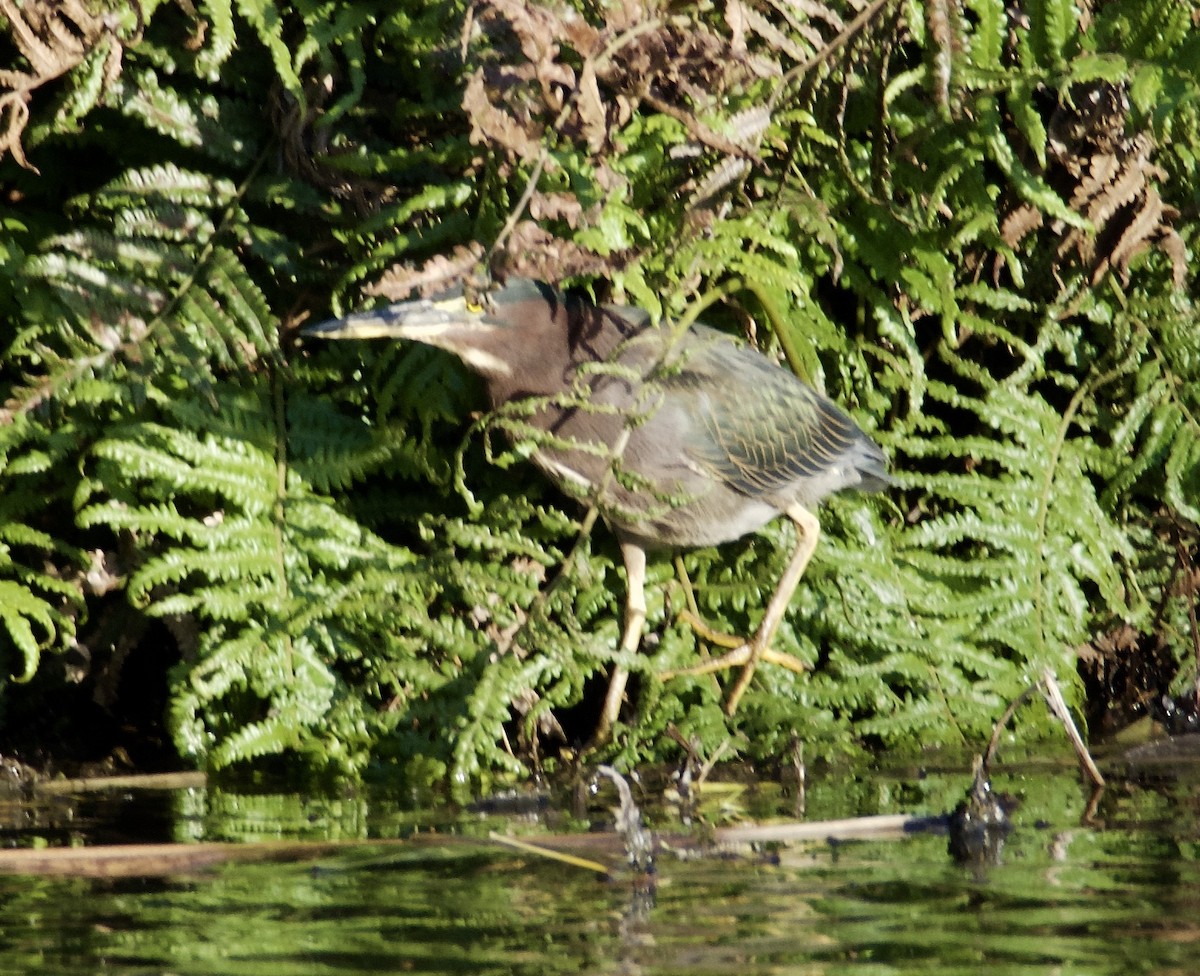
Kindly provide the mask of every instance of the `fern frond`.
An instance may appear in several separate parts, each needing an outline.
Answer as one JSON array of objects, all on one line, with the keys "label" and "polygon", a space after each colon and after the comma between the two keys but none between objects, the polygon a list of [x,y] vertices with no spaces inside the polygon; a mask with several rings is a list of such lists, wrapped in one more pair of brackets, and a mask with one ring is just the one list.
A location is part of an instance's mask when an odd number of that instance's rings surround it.
[{"label": "fern frond", "polygon": [[61,615],[45,600],[35,595],[28,586],[12,580],[0,579],[0,624],[9,641],[18,653],[22,669],[12,676],[18,681],[28,681],[36,671],[42,650],[56,641],[62,619]]}]

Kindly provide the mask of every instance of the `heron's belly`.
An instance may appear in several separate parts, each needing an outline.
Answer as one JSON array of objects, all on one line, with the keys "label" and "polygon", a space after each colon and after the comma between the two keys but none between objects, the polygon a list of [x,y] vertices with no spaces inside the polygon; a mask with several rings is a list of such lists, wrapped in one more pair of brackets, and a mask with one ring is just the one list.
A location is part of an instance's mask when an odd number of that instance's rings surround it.
[{"label": "heron's belly", "polygon": [[681,504],[663,513],[647,514],[639,518],[629,518],[604,511],[606,520],[622,540],[635,542],[647,549],[668,548],[674,549],[695,548],[718,545],[732,541],[757,531],[780,514],[779,508],[763,502],[745,498],[729,499],[725,505],[715,499],[705,498]]},{"label": "heron's belly", "polygon": [[780,507],[765,499],[750,497],[697,473],[685,465],[665,462],[655,469],[655,477],[648,476],[645,464],[638,464],[623,477],[614,473],[610,464],[595,455],[574,451],[537,451],[532,460],[568,494],[587,504],[596,503],[604,519],[622,539],[637,542],[646,548],[692,548],[723,544],[756,531],[782,512]]}]

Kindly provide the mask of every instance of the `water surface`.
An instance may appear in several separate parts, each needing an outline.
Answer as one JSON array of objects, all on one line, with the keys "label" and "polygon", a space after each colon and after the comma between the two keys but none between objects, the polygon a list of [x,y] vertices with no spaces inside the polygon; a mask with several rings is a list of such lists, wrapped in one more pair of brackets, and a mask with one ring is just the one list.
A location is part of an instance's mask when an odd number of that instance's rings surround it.
[{"label": "water surface", "polygon": [[[231,863],[178,876],[111,879],[0,876],[0,973],[354,976],[385,973],[904,974],[1122,974],[1196,972],[1200,916],[1196,775],[1190,767],[1117,780],[1096,800],[1069,767],[996,775],[996,786],[1024,800],[997,864],[958,865],[948,856],[946,836],[928,833],[894,839],[809,844],[687,858],[660,853],[654,878],[635,877],[619,865],[610,877],[489,843],[489,831],[531,836],[580,826],[557,808],[517,817],[421,808],[409,797],[378,795],[330,798],[203,789],[63,800],[62,822],[8,830],[10,845],[37,835],[56,843],[94,839],[206,841],[296,839],[354,841],[328,855],[298,863]],[[969,778],[961,769],[932,775],[904,769],[874,776],[830,774],[807,784],[806,817],[943,811],[965,790]],[[721,793],[717,803],[727,816],[790,806],[796,799],[767,784],[741,794]],[[584,815],[599,829],[614,798],[603,793]],[[649,807],[648,814],[662,830],[677,830],[669,807]]]}]

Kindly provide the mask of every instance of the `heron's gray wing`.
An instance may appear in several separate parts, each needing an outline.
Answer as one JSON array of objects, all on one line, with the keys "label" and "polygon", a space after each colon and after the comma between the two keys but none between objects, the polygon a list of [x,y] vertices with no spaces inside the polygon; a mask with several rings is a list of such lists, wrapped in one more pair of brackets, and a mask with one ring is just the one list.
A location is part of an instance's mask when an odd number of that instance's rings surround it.
[{"label": "heron's gray wing", "polygon": [[696,329],[684,348],[677,370],[665,379],[669,395],[683,395],[694,409],[682,446],[690,460],[740,492],[753,497],[793,494],[805,484],[821,485],[818,495],[863,481],[865,488],[886,477],[882,452],[837,405],[754,350],[737,344],[710,329]]}]

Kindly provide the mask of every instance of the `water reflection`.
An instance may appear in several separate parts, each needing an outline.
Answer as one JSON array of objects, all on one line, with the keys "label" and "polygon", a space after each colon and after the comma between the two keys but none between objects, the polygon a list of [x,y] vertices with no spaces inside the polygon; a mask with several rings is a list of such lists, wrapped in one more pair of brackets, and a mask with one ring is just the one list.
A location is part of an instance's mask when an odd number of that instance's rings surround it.
[{"label": "water reflection", "polygon": [[[485,844],[486,831],[503,825],[487,818],[458,818],[431,825],[429,814],[378,800],[240,797],[203,791],[173,796],[176,831],[191,839],[294,837],[402,837],[437,825],[444,839],[398,846],[362,846],[312,865],[233,864],[185,878],[102,881],[0,877],[0,973],[308,975],[399,973],[542,974],[859,973],[1158,973],[1194,971],[1194,944],[1200,934],[1199,842],[1193,784],[1179,779],[1117,783],[1106,792],[1087,827],[1080,823],[1088,797],[1069,773],[1047,770],[997,783],[1025,800],[999,862],[983,872],[957,866],[947,857],[945,836],[919,835],[900,840],[794,846],[767,856],[681,860],[661,855],[653,891],[626,872],[612,879]],[[880,812],[880,797],[952,794],[937,778],[902,785],[895,777],[857,786],[859,812]],[[851,784],[810,783],[810,802],[820,804],[822,788],[836,792],[829,805],[841,816]]]}]

